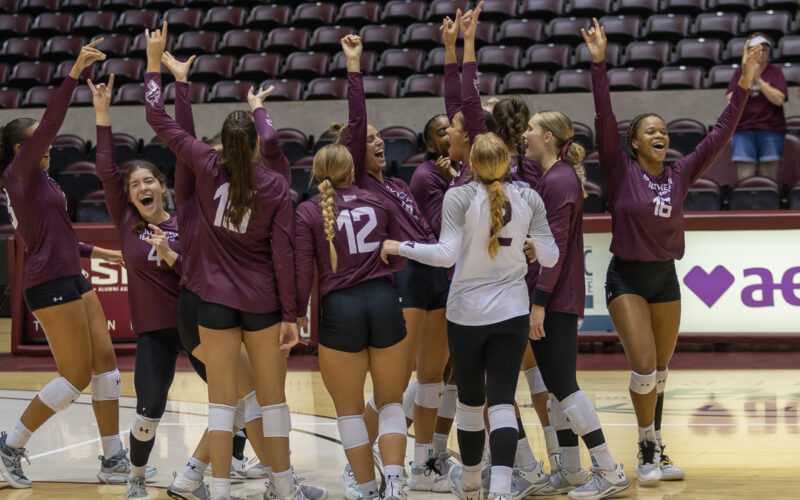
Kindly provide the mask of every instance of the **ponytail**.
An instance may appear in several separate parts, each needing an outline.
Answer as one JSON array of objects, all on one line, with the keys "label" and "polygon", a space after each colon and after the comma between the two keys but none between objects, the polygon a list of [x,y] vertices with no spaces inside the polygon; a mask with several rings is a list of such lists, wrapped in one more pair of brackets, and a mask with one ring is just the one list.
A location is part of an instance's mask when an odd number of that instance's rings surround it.
[{"label": "ponytail", "polygon": [[489,238],[488,251],[490,258],[494,259],[500,249],[499,233],[506,223],[504,211],[507,203],[507,199],[504,189],[504,182],[509,181],[509,163],[510,159],[509,152],[503,140],[493,133],[477,135],[470,153],[470,166],[474,171],[476,179],[486,187],[490,206],[491,226]]},{"label": "ponytail", "polygon": [[346,144],[347,138],[348,127],[345,123],[339,122],[334,122],[330,124],[329,130],[334,136],[334,143],[342,145]]},{"label": "ponytail", "polygon": [[333,271],[336,272],[338,263],[338,257],[333,240],[335,236],[335,208],[333,196],[335,192],[333,185],[330,178],[326,177],[318,186],[321,196],[320,203],[322,211],[324,231],[326,239],[329,243],[330,260]]},{"label": "ponytail", "polygon": [[314,156],[312,168],[312,176],[320,181],[318,187],[320,194],[320,205],[322,213],[325,238],[329,244],[330,260],[333,271],[336,272],[338,263],[338,256],[333,242],[336,230],[336,217],[337,207],[334,199],[335,187],[344,184],[353,169],[353,162],[351,154],[346,147],[337,143],[324,146]]},{"label": "ponytail", "polygon": [[571,142],[567,148],[563,159],[573,167],[579,179],[584,198],[589,197],[584,187],[586,180],[586,175],[583,160],[585,156],[585,150],[583,146],[575,142]]},{"label": "ponytail", "polygon": [[256,142],[257,132],[251,114],[243,111],[235,111],[228,115],[223,125],[222,132],[222,163],[231,178],[228,197],[228,204],[225,215],[225,226],[238,228],[247,214],[255,208],[255,182],[253,168],[253,159],[256,149]]},{"label": "ponytail", "polygon": [[491,229],[488,247],[488,253],[491,259],[495,258],[500,248],[499,238],[498,234],[505,224],[504,210],[506,203],[506,197],[502,180],[496,179],[486,186],[489,196],[491,219]]}]

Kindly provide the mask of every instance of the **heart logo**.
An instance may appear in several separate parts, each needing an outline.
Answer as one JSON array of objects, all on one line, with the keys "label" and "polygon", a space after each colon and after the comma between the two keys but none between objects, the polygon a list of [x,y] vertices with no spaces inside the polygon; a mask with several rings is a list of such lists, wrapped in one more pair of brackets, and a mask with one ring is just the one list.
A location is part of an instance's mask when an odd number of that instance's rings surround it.
[{"label": "heart logo", "polygon": [[734,282],[734,276],[727,269],[720,265],[714,268],[712,272],[708,273],[699,266],[696,266],[689,271],[684,278],[684,284],[693,292],[710,308],[715,304]]}]

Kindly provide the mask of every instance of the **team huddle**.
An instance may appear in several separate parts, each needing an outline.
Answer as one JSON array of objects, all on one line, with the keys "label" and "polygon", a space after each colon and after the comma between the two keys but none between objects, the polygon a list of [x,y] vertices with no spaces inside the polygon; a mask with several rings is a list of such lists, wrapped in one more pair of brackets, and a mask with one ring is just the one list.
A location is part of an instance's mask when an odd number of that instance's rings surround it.
[{"label": "team huddle", "polygon": [[[422,131],[429,156],[416,170],[410,184],[385,176],[385,144],[367,118],[358,35],[341,39],[347,66],[349,120],[332,125],[336,140],[315,153],[312,172],[320,193],[292,208],[290,168],[264,104],[272,89],[249,90],[249,112],[235,110],[226,117],[217,141],[196,139],[187,79],[193,57],[182,63],[165,51],[168,26],[147,33],[146,114],[149,125],[177,157],[174,188],[177,214],[167,213],[165,176],[151,163],[136,160],[125,172],[116,165],[109,110],[114,80],[91,86],[97,129],[96,166],[121,246],[120,253],[78,243],[59,186],[47,174],[50,147],[62,124],[82,70],[105,58],[96,41],[86,45],[40,121],[17,117],[0,131],[0,163],[13,226],[27,253],[23,288],[26,303],[44,329],[60,373],[37,394],[10,432],[0,434],[0,472],[13,488],[32,487],[23,469],[27,440],[48,418],[68,407],[89,384],[103,449],[98,480],[126,485],[125,499],[149,498],[145,481],[157,472],[148,462],[181,351],[208,386],[208,424],[185,468],[176,474],[167,494],[176,499],[228,499],[232,476],[267,479],[264,499],[324,500],[327,490],[303,483],[294,475],[290,459],[290,411],[285,399],[286,357],[308,325],[307,313],[316,271],[320,298],[319,363],[322,379],[333,401],[347,465],[341,476],[346,498],[404,500],[411,491],[451,492],[463,500],[502,499],[568,494],[573,499],[600,499],[624,490],[632,484],[606,444],[598,414],[576,380],[577,332],[585,301],[583,255],[584,148],[575,141],[571,119],[558,111],[531,113],[522,97],[512,96],[483,106],[478,93],[475,38],[482,2],[475,9],[444,20],[446,114],[433,116]],[[685,473],[666,456],[660,430],[668,365],[675,348],[680,318],[680,293],[674,262],[684,254],[683,203],[689,188],[709,167],[731,137],[747,102],[761,45],[744,48],[741,77],[715,127],[694,152],[671,165],[663,164],[669,142],[664,119],[645,112],[630,122],[625,153],[612,109],[605,60],[606,35],[597,20],[583,36],[591,54],[598,151],[612,216],[612,254],[606,282],[607,306],[631,366],[630,393],[638,425],[638,484],[683,479]],[[130,458],[119,437],[120,377],[100,301],[80,269],[80,256],[126,263],[132,326],[138,338],[134,378],[138,408],[130,433]],[[549,470],[532,453],[514,397],[522,370],[544,432]],[[166,114],[161,81],[162,63],[176,79],[175,117]],[[248,470],[239,463],[246,435],[261,464]],[[455,420],[461,462],[447,453],[447,438]],[[404,468],[408,427],[414,423],[414,451],[410,469]],[[579,437],[592,455],[589,472],[580,464]],[[459,32],[465,45],[460,69],[455,50]],[[369,372],[374,393],[365,405],[364,384]],[[208,487],[202,476],[212,464]]]}]

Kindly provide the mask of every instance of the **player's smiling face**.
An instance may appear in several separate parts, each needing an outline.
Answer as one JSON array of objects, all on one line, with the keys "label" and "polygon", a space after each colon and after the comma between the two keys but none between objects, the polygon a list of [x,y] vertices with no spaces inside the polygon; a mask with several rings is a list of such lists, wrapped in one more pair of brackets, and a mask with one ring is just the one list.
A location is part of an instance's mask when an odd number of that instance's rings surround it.
[{"label": "player's smiling face", "polygon": [[368,124],[367,132],[366,157],[365,166],[368,172],[373,173],[381,173],[386,166],[385,149],[383,140],[380,138],[380,134],[374,126]]},{"label": "player's smiling face", "polygon": [[148,218],[163,211],[164,207],[163,201],[167,189],[147,168],[139,168],[130,174],[128,186],[130,200],[143,218]]},{"label": "player's smiling face", "polygon": [[669,138],[666,124],[660,117],[654,116],[649,116],[642,119],[637,129],[636,134],[632,141],[632,146],[637,152],[637,157],[640,162],[655,163],[663,162],[666,156],[666,152],[669,146]]}]

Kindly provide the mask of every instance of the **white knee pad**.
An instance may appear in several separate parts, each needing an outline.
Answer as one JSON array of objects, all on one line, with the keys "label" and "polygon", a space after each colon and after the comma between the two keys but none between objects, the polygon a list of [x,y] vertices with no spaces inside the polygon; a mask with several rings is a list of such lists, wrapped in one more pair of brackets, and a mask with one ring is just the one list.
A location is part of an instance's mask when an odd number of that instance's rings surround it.
[{"label": "white knee pad", "polygon": [[506,427],[509,428],[518,429],[517,420],[515,414],[514,405],[510,404],[500,404],[498,405],[494,405],[488,408],[488,416],[490,433],[498,429]]},{"label": "white knee pad", "polygon": [[656,369],[652,373],[645,375],[640,374],[632,371],[630,381],[629,387],[632,392],[643,395],[648,394],[654,390],[656,386]]},{"label": "white knee pad", "polygon": [[415,401],[415,403],[421,407],[431,409],[438,409],[441,401],[444,390],[444,382],[437,382],[439,383],[423,384],[419,384],[417,390]]},{"label": "white knee pad", "polygon": [[485,427],[483,412],[483,406],[469,406],[457,401],[457,415],[456,417],[457,429],[470,432],[475,432],[484,431]]},{"label": "white knee pad", "polygon": [[399,434],[404,436],[408,433],[405,420],[405,416],[402,405],[398,403],[390,403],[381,407],[379,411],[379,431],[378,438],[388,434]]},{"label": "white knee pad", "polygon": [[341,441],[344,451],[366,445],[370,443],[369,437],[362,415],[349,415],[337,418],[337,423]]},{"label": "white knee pad", "polygon": [[264,437],[271,438],[289,438],[291,427],[290,411],[287,402],[283,402],[278,404],[261,407],[262,417],[263,421],[262,425],[264,433]]},{"label": "white knee pad", "polygon": [[137,414],[131,427],[131,436],[142,442],[147,442],[154,439],[157,427],[161,419],[154,418],[150,418]]},{"label": "white knee pad", "polygon": [[407,419],[413,421],[414,417],[414,406],[416,398],[416,394],[418,386],[418,382],[415,380],[410,383],[403,395],[403,404],[405,415]]},{"label": "white knee pad", "polygon": [[241,429],[245,427],[244,410],[245,412],[245,403],[243,399],[239,399],[235,408],[234,423],[234,429]]},{"label": "white knee pad", "polygon": [[80,396],[80,392],[63,377],[59,377],[46,384],[38,394],[39,399],[47,406],[55,412],[63,411],[76,399]]},{"label": "white knee pad", "polygon": [[455,418],[456,412],[457,390],[457,386],[453,384],[445,385],[444,392],[441,399],[437,416],[442,418],[451,420]]},{"label": "white knee pad", "polygon": [[665,387],[668,375],[668,368],[666,368],[662,371],[656,371],[656,390],[659,395],[665,392]]},{"label": "white knee pad", "polygon": [[561,405],[573,432],[579,436],[585,435],[600,428],[601,426],[596,410],[588,398],[583,391],[579,390],[561,401]]},{"label": "white knee pad", "polygon": [[247,423],[262,418],[261,407],[260,407],[256,396],[256,392],[252,391],[243,398],[244,402],[244,422]]},{"label": "white knee pad", "polygon": [[529,388],[531,394],[538,394],[542,392],[547,392],[547,388],[543,380],[539,367],[535,366],[523,372],[526,378]]},{"label": "white knee pad", "polygon": [[553,394],[550,393],[548,403],[548,415],[551,424],[556,431],[571,429],[570,424],[566,417],[561,404]]},{"label": "white knee pad", "polygon": [[97,375],[93,375],[91,381],[91,386],[92,400],[97,401],[118,400],[121,394],[121,378],[119,370],[115,370]]},{"label": "white knee pad", "polygon": [[208,431],[210,432],[214,431],[233,432],[233,430],[236,408],[232,406],[221,404],[209,403],[208,424]]}]

